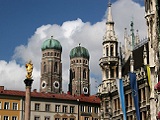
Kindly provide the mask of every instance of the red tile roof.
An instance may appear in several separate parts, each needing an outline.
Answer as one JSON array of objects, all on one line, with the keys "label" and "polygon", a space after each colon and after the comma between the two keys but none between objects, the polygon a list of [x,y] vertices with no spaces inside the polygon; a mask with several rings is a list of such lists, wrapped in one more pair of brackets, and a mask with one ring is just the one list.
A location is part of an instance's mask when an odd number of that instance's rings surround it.
[{"label": "red tile roof", "polygon": [[[48,93],[40,92],[36,92],[36,91],[35,89],[32,93],[31,91],[31,97],[34,98],[45,98],[43,99],[48,98],[52,99],[67,100],[85,102],[89,103],[100,104],[100,99],[96,96],[95,95],[89,96],[83,96],[85,95],[77,96],[73,96],[65,93],[59,94]],[[25,97],[25,91],[11,90],[4,90],[1,86],[0,89],[0,95],[4,95],[13,96]]]}]

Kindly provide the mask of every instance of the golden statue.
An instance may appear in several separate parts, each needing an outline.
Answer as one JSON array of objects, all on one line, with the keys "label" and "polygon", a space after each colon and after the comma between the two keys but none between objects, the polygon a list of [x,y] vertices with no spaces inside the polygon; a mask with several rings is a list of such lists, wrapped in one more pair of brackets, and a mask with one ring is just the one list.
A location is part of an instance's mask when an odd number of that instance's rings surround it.
[{"label": "golden statue", "polygon": [[27,63],[26,64],[26,69],[27,73],[26,77],[27,79],[31,79],[32,77],[33,65],[31,61],[31,60]]}]

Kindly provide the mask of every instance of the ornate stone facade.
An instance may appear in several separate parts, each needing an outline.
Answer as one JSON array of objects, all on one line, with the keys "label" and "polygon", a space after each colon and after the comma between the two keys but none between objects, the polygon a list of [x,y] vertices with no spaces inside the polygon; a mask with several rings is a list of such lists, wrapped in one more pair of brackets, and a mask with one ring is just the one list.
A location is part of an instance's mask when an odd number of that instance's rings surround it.
[{"label": "ornate stone facade", "polygon": [[[136,120],[136,116],[133,98],[132,93],[130,86],[130,82],[128,74],[129,71],[132,71],[136,73],[136,76],[138,88],[139,105],[140,111],[140,116],[141,120],[156,120],[157,112],[157,106],[158,108],[157,99],[158,99],[156,91],[154,89],[155,84],[158,82],[158,75],[157,75],[159,68],[158,61],[159,63],[158,56],[158,47],[157,30],[157,26],[156,5],[155,1],[151,0],[145,0],[146,12],[146,17],[148,28],[148,35],[146,39],[140,41],[138,33],[134,34],[134,25],[131,21],[131,37],[127,33],[127,29],[125,29],[124,40],[125,40],[125,44],[121,54],[118,57],[118,43],[114,36],[115,32],[114,31],[114,23],[112,19],[111,11],[111,7],[109,3],[108,10],[108,16],[106,25],[107,29],[103,41],[103,55],[100,59],[100,66],[102,69],[102,84],[99,85],[98,90],[98,94],[101,99],[101,104],[100,115],[102,120],[123,120],[123,113],[121,109],[120,101],[117,87],[116,78],[121,78],[123,79],[125,99],[126,108],[127,116],[127,120]],[[147,72],[146,67],[148,64],[151,71],[150,77],[151,81],[151,89],[149,86]],[[116,53],[114,57],[110,57],[112,53]],[[111,45],[115,43],[115,47],[111,48]],[[118,62],[121,58],[122,62]],[[112,72],[111,68],[114,68]],[[109,48],[106,47],[109,46]]]}]

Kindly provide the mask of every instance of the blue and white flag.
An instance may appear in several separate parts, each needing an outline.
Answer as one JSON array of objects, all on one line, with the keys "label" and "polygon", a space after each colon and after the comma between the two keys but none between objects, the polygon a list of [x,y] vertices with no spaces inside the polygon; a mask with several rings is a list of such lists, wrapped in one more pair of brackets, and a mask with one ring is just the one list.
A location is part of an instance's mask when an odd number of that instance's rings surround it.
[{"label": "blue and white flag", "polygon": [[126,108],[125,101],[124,93],[123,80],[121,79],[117,79],[117,86],[120,99],[121,106],[123,113],[123,120],[127,120],[126,112]]},{"label": "blue and white flag", "polygon": [[134,101],[135,108],[136,112],[136,116],[137,120],[140,120],[140,114],[139,103],[138,94],[138,90],[136,78],[136,73],[134,73],[130,72],[129,75],[130,80],[130,84],[132,92],[132,94]]}]

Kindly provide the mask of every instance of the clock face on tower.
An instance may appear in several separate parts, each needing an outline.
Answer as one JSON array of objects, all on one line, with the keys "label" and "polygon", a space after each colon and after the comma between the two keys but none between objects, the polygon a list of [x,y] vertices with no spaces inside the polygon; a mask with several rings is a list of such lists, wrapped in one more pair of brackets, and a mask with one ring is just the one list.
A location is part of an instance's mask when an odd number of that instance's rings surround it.
[{"label": "clock face on tower", "polygon": [[58,89],[59,87],[59,82],[57,81],[56,80],[53,84],[54,88]]},{"label": "clock face on tower", "polygon": [[46,88],[47,83],[45,82],[47,81],[42,81],[41,85],[42,89]]},{"label": "clock face on tower", "polygon": [[83,93],[86,94],[88,94],[88,88],[86,87],[83,88]]}]

